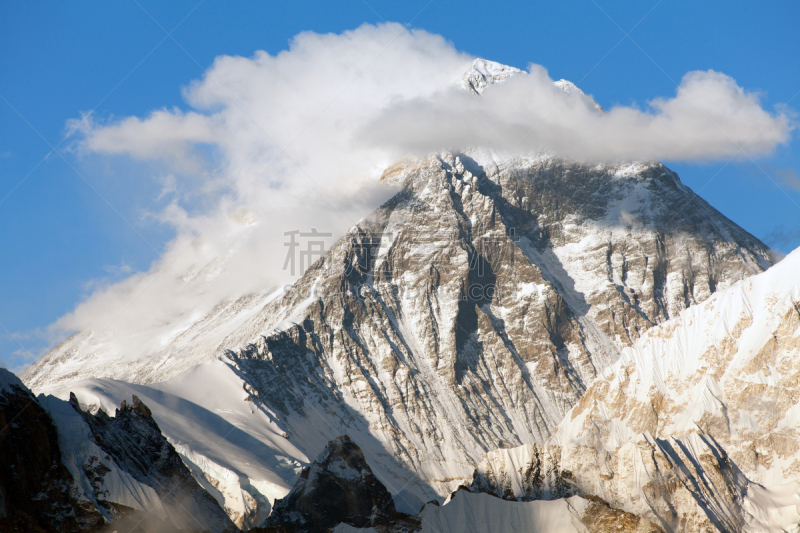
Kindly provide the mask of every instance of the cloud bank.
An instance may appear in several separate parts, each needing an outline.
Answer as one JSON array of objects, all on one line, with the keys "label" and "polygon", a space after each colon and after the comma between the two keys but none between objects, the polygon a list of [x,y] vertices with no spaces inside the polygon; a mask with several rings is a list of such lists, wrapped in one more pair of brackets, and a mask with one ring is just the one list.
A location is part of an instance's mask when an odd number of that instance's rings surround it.
[{"label": "cloud bank", "polygon": [[651,100],[646,109],[619,106],[600,112],[587,97],[558,90],[543,68],[536,65],[475,97],[453,84],[473,59],[439,36],[391,23],[335,34],[299,33],[287,50],[274,55],[258,51],[252,58],[219,56],[203,76],[182,90],[187,109],[160,109],[146,115],[98,122],[91,116],[68,123],[83,157],[113,158],[117,166],[139,161],[158,168],[157,176],[167,176],[151,216],[174,229],[175,236],[151,270],[99,289],[51,328],[58,333],[81,330],[111,331],[120,351],[134,357],[160,348],[166,338],[198,319],[223,300],[279,286],[294,279],[285,267],[287,231],[316,229],[338,236],[392,194],[376,181],[385,167],[406,154],[482,146],[509,153],[548,152],[583,161],[619,159],[670,159],[695,160],[763,155],[788,140],[792,126],[788,114],[764,111],[755,94],[746,92],[731,78],[717,72],[692,72],[685,76],[674,97]]},{"label": "cloud bank", "polygon": [[379,115],[366,128],[368,138],[377,145],[398,146],[408,150],[425,151],[433,147],[462,148],[466,146],[490,147],[501,151],[516,152],[545,151],[563,157],[586,162],[630,160],[668,160],[690,161],[754,157],[768,154],[779,144],[787,142],[793,126],[787,113],[772,114],[761,108],[757,94],[744,91],[731,77],[712,71],[696,71],[685,74],[673,98],[657,98],[650,101],[647,110],[618,105],[603,113],[591,99],[577,92],[567,94],[556,86],[541,66],[531,64],[529,74],[515,76],[485,92],[479,99],[453,89],[443,91],[431,98],[419,98],[392,106]]}]

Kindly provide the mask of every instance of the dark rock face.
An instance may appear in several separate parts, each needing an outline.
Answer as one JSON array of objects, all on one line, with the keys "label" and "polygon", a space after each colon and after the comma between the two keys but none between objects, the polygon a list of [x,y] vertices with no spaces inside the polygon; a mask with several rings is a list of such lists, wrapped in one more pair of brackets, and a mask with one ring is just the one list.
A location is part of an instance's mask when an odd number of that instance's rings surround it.
[{"label": "dark rock face", "polygon": [[287,496],[277,501],[263,531],[274,532],[296,532],[323,533],[342,522],[357,527],[366,527],[388,525],[399,518],[391,495],[386,488],[373,474],[360,448],[345,435],[328,443],[318,460],[302,471],[300,478]]},{"label": "dark rock face", "polygon": [[162,434],[148,407],[134,395],[130,406],[124,400],[113,418],[101,410],[95,415],[82,411],[75,397],[71,396],[70,402],[88,424],[97,444],[111,456],[119,467],[129,473],[138,481],[153,488],[158,495],[170,518],[171,524],[156,524],[154,529],[165,530],[177,528],[183,530],[238,531],[214,498],[197,483],[173,447]]},{"label": "dark rock face", "polygon": [[[212,497],[197,484],[175,450],[162,435],[148,408],[134,396],[131,407],[123,404],[113,419],[101,410],[96,416],[83,412],[73,395],[70,402],[88,423],[96,443],[110,456],[118,467],[132,475],[139,482],[155,489],[168,515],[169,519],[152,517],[147,510],[139,511],[101,497],[107,493],[100,491],[96,492],[97,502],[90,501],[80,488],[80,480],[76,480],[64,464],[57,426],[48,412],[31,392],[10,372],[0,368],[0,531],[41,532],[81,532],[104,531],[108,528],[135,532],[212,531],[234,531],[238,530]],[[83,473],[95,488],[103,485],[103,479],[110,470],[104,463],[83,464]]]},{"label": "dark rock face", "polygon": [[10,372],[0,368],[0,531],[52,532],[93,531],[105,525],[105,520],[89,502],[79,500],[73,488],[73,477],[62,463],[57,431],[50,417],[30,391]]}]

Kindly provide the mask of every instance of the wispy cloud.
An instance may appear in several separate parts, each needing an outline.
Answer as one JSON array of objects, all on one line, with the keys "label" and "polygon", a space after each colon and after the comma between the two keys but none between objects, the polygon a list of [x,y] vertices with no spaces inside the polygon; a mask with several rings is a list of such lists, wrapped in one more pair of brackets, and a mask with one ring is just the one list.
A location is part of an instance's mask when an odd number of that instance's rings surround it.
[{"label": "wispy cloud", "polygon": [[386,109],[367,126],[365,138],[379,145],[400,146],[407,150],[425,151],[434,147],[461,148],[468,146],[491,147],[501,151],[516,152],[544,151],[580,161],[658,160],[693,161],[735,157],[744,158],[769,154],[777,145],[788,142],[794,124],[786,112],[771,113],[761,107],[757,93],[747,92],[730,77],[714,71],[686,73],[674,97],[652,99],[644,109],[628,106],[616,106],[604,112],[596,108],[593,102],[579,93],[567,94],[557,88],[541,66],[531,65],[529,75],[516,76],[484,93],[483,98],[473,98],[454,89],[445,90],[431,98],[420,98],[395,104]]},{"label": "wispy cloud", "polygon": [[795,191],[800,192],[800,174],[796,169],[785,167],[779,168],[771,168],[772,171],[784,185]]},{"label": "wispy cloud", "polygon": [[800,242],[800,227],[792,227],[788,228],[783,225],[778,225],[763,237],[763,241],[773,249],[783,254],[785,254],[796,248]]}]

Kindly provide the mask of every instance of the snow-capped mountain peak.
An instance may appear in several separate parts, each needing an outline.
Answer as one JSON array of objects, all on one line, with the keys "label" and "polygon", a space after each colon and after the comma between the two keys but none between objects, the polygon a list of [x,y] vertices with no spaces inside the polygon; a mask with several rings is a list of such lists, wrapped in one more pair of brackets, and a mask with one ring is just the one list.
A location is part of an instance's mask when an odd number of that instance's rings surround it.
[{"label": "snow-capped mountain peak", "polygon": [[800,431],[800,399],[797,393],[800,374],[800,248],[772,268],[719,291],[700,304],[684,310],[676,317],[648,331],[590,386],[576,406],[567,413],[547,446],[532,444],[490,452],[476,470],[471,490],[493,494],[509,499],[536,500],[590,493],[628,512],[661,524],[666,531],[696,532],[719,531],[775,532],[796,531],[800,518]]},{"label": "snow-capped mountain peak", "polygon": [[[646,332],[677,317],[694,318],[690,310],[720,291],[771,266],[770,250],[682,185],[676,174],[659,163],[589,166],[552,157],[510,157],[477,148],[465,153],[443,152],[389,166],[383,178],[403,187],[401,192],[354,226],[287,291],[256,293],[228,302],[166,339],[161,349],[134,359],[113,351],[105,337],[84,331],[53,350],[22,374],[26,385],[66,400],[73,390],[81,417],[102,408],[110,412],[135,393],[152,411],[152,418],[193,476],[238,528],[262,525],[276,500],[286,496],[303,469],[331,439],[348,434],[400,512],[416,513],[427,500],[442,500],[471,478],[486,452],[526,445],[518,457],[490,456],[482,472],[491,483],[506,479],[487,468],[537,462],[554,431],[567,434],[566,417],[576,416],[570,446],[595,436],[592,425],[606,410],[595,406],[606,396],[599,383],[627,394],[644,421],[652,398],[624,382],[632,357],[615,364],[621,353],[640,353]],[[629,446],[656,451],[685,446],[684,462],[711,455],[723,457],[722,447],[691,431],[666,442],[655,429]],[[478,98],[488,86],[525,72],[499,63],[476,58],[455,83]],[[708,379],[697,386],[699,402],[719,414]],[[648,430],[619,414],[619,439]],[[590,97],[569,81],[554,83],[573,102]],[[641,372],[642,382],[662,394],[663,373]],[[587,469],[574,479],[603,479],[613,471]],[[593,447],[585,455],[573,454],[572,463],[597,461]],[[776,371],[768,369],[752,378],[769,384]],[[720,476],[735,475],[735,469],[719,462]],[[95,427],[100,435],[112,423],[104,418]],[[669,325],[646,338],[652,346]],[[646,465],[650,474],[661,466],[655,459]],[[795,411],[783,412],[792,424],[797,420]],[[715,415],[698,422],[723,423]],[[83,468],[83,456],[75,452],[76,466]],[[666,418],[661,416],[653,429],[663,428]],[[550,447],[551,459],[564,448]]]},{"label": "snow-capped mountain peak", "polygon": [[481,95],[487,86],[496,83],[501,82],[516,74],[525,74],[522,70],[495,62],[479,58],[473,61],[467,68],[464,73],[456,82],[461,87],[477,96]]},{"label": "snow-capped mountain peak", "polygon": [[[479,58],[468,65],[465,71],[456,81],[457,85],[476,96],[481,96],[488,86],[502,82],[513,76],[520,74],[527,74],[524,70]],[[573,83],[565,79],[560,79],[553,84],[568,95],[576,94],[585,99],[598,110],[603,111],[602,107]]]}]

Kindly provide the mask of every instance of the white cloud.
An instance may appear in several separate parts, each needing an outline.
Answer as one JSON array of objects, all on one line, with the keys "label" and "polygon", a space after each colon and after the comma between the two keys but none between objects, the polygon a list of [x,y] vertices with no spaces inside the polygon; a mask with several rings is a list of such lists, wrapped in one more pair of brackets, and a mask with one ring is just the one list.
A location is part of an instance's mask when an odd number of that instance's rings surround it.
[{"label": "white cloud", "polygon": [[557,88],[541,66],[531,65],[529,74],[517,76],[486,91],[482,98],[474,98],[453,88],[434,96],[401,102],[386,109],[365,128],[365,137],[376,145],[399,146],[408,150],[425,151],[433,147],[483,146],[510,152],[545,151],[580,161],[639,160],[665,159],[689,161],[766,155],[778,145],[788,141],[793,125],[785,113],[772,114],[761,108],[757,94],[746,92],[730,77],[715,71],[686,73],[673,98],[655,98],[645,111],[634,107],[616,106],[605,112],[598,110],[591,100],[577,93],[567,94]]},{"label": "white cloud", "polygon": [[135,356],[156,348],[160,340],[223,299],[277,286],[290,279],[283,267],[286,254],[284,231],[317,229],[339,235],[391,195],[375,179],[392,160],[411,151],[479,145],[505,150],[549,150],[575,158],[702,159],[730,156],[746,140],[748,154],[763,154],[788,138],[789,120],[783,115],[772,115],[760,108],[757,98],[739,88],[731,78],[712,72],[687,74],[674,98],[653,100],[648,111],[618,106],[603,114],[578,95],[565,96],[539,66],[487,90],[480,99],[455,88],[453,83],[474,57],[458,51],[442,37],[390,23],[336,34],[302,33],[294,38],[288,49],[274,56],[259,51],[251,58],[220,56],[201,79],[193,82],[182,92],[190,110],[160,109],[143,118],[129,117],[100,124],[90,117],[67,124],[80,140],[80,152],[86,157],[111,157],[159,163],[162,195],[172,201],[152,215],[175,230],[176,236],[150,271],[99,289],[53,326],[56,331],[111,328],[122,351]]},{"label": "white cloud", "polygon": [[[183,95],[191,110],[158,110],[143,118],[129,117],[100,124],[88,116],[67,125],[79,134],[78,152],[85,157],[115,157],[114,164],[125,165],[125,157],[165,166],[156,173],[162,194],[170,203],[148,215],[173,228],[177,235],[148,273],[135,274],[122,282],[103,286],[53,326],[58,332],[89,329],[114,331],[120,353],[135,355],[158,348],[159,340],[224,299],[281,285],[293,279],[283,267],[287,251],[285,232],[294,230],[342,233],[393,193],[375,180],[396,155],[392,147],[367,146],[357,141],[362,127],[392,102],[428,96],[450,83],[472,59],[439,36],[392,24],[362,27],[339,35],[306,33],[295,36],[288,50],[273,56],[260,51],[251,58],[221,56],[202,77],[184,89]],[[142,331],[150,331],[150,345],[142,344]]]}]

